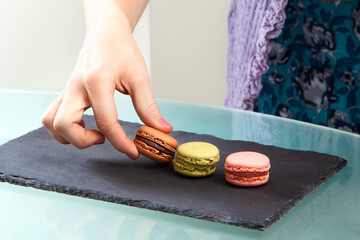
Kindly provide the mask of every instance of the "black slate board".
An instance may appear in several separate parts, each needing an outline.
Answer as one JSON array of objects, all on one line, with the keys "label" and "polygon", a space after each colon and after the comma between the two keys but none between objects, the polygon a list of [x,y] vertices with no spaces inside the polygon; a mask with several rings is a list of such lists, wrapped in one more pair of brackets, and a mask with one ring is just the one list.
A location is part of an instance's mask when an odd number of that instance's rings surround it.
[{"label": "black slate board", "polygon": [[[134,161],[114,150],[108,142],[103,145],[94,146],[84,150],[79,150],[70,145],[62,145],[51,138],[43,127],[0,146],[0,181],[94,199],[117,203],[160,211],[260,230],[264,230],[268,228],[293,208],[309,194],[340,170],[346,166],[347,161],[341,158],[320,153],[291,150],[249,142],[224,140],[208,135],[202,135],[178,131],[170,134],[178,140],[179,144],[190,141],[205,141],[214,144],[220,149],[221,159],[214,175],[204,178],[194,179],[178,175],[172,170],[171,165],[165,166],[143,157]],[[230,185],[224,179],[224,160],[229,153],[243,150],[257,151],[265,154],[271,159],[270,181],[261,187],[249,188],[243,188]],[[120,122],[129,137],[133,138],[140,125],[136,123]],[[94,118],[86,115],[84,118],[89,128],[95,128]]]}]

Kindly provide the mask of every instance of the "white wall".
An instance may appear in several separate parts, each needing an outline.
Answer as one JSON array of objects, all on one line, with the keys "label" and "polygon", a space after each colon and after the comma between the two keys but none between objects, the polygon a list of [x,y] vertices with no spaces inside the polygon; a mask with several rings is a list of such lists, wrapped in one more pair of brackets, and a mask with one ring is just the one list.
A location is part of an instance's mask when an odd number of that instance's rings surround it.
[{"label": "white wall", "polygon": [[193,102],[218,105],[223,105],[226,94],[226,67],[227,45],[227,17],[230,4],[230,0],[152,0],[151,5],[151,26],[152,36],[151,40],[152,60],[152,84],[155,96],[161,98],[183,100]]},{"label": "white wall", "polygon": [[[83,4],[81,0],[0,0],[0,88],[11,88],[56,90],[60,91],[65,85],[74,67],[80,49],[83,41],[85,24],[84,23]],[[136,29],[134,35],[144,56],[146,63],[150,65],[150,14],[148,8],[140,20]]]},{"label": "white wall", "polygon": [[[155,97],[218,105],[222,105],[226,94],[226,65],[227,43],[227,16],[230,0],[151,0],[151,13],[148,7],[137,25],[134,35],[143,54],[151,75],[152,83]],[[84,21],[82,1],[77,0],[0,0],[0,88],[11,88],[53,90],[60,91],[65,85],[74,67],[84,36]]]}]

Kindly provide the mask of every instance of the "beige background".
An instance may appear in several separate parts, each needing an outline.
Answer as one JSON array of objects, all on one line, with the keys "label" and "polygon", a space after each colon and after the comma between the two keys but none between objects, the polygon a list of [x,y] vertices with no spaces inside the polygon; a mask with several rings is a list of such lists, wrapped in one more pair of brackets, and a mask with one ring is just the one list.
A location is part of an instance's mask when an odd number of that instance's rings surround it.
[{"label": "beige background", "polygon": [[[156,97],[208,104],[222,105],[226,94],[227,14],[230,0],[152,0],[141,19],[134,33],[135,38],[143,54],[151,76],[154,93]],[[84,37],[84,21],[82,1],[66,0],[0,0],[0,88],[60,91],[65,86],[66,82],[72,71]]]},{"label": "beige background", "polygon": [[1,87],[33,89],[59,90],[63,88],[73,69],[83,39],[84,29],[84,24],[82,6],[82,1],[77,1],[67,0],[63,1],[55,0],[16,0],[10,1],[4,0],[0,0],[0,30],[1,34],[0,43],[0,75]]},{"label": "beige background", "polygon": [[224,99],[226,95],[226,66],[227,44],[227,16],[230,0],[153,0],[151,3],[151,32],[152,68],[153,89],[155,96],[168,99],[177,99],[201,103],[219,105],[223,105]]}]

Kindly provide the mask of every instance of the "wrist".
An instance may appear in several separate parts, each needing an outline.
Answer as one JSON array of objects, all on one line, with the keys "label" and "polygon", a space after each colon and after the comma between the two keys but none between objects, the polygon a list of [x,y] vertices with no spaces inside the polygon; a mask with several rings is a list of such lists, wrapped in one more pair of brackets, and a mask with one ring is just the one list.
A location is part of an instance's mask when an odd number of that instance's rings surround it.
[{"label": "wrist", "polygon": [[102,22],[101,19],[107,19],[116,18],[117,21],[121,21],[124,25],[123,27],[129,28],[132,33],[138,21],[147,5],[149,0],[94,0],[84,0],[84,4],[86,23],[87,32],[92,26]]},{"label": "wrist", "polygon": [[99,34],[103,32],[107,29],[112,28],[118,32],[132,32],[131,25],[127,16],[120,4],[119,4],[114,0],[84,0],[85,19],[86,25],[86,35]]}]

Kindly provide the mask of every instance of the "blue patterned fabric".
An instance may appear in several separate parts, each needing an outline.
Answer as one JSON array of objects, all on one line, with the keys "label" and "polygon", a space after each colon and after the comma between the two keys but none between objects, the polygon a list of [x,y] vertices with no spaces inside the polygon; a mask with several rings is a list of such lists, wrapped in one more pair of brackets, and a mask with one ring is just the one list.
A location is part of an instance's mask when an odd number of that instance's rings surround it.
[{"label": "blue patterned fabric", "polygon": [[286,21],[281,35],[271,42],[272,48],[268,56],[268,61],[270,68],[263,80],[263,88],[255,102],[255,111],[328,126],[360,134],[360,6],[360,2],[356,0],[319,0],[315,1],[307,0],[289,0],[286,9]]}]

